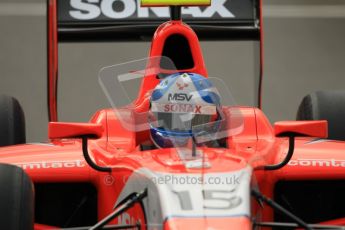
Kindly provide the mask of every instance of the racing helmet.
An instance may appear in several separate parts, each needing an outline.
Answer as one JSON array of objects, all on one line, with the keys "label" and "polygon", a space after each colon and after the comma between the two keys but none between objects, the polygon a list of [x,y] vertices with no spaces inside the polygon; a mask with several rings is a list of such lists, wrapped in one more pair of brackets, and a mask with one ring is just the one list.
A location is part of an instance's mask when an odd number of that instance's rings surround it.
[{"label": "racing helmet", "polygon": [[218,92],[211,82],[205,77],[195,73],[175,73],[164,78],[155,88],[152,93],[150,100],[149,122],[151,139],[155,145],[159,148],[180,147],[185,145],[196,136],[208,134],[212,135],[219,127],[218,121],[220,116],[220,97]]}]

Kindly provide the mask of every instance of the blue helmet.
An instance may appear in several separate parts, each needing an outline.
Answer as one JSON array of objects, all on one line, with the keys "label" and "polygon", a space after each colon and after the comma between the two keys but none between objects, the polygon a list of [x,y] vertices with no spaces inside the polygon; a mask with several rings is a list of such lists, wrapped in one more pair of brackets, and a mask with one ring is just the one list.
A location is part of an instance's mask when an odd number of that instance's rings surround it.
[{"label": "blue helmet", "polygon": [[162,148],[182,146],[186,144],[193,136],[208,133],[212,133],[220,125],[216,122],[219,118],[220,104],[220,97],[218,91],[208,79],[196,73],[175,73],[163,79],[156,87],[152,93],[150,101],[150,110],[149,117],[150,131],[152,140],[156,146]]}]

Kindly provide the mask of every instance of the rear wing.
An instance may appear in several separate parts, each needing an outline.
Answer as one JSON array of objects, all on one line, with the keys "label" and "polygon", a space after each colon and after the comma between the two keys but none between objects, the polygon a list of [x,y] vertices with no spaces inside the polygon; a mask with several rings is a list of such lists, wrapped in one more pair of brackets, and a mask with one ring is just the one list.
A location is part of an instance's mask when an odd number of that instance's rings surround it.
[{"label": "rear wing", "polygon": [[[169,20],[170,13],[168,7],[140,7],[140,0],[47,0],[47,55],[48,59],[47,63],[48,69],[48,107],[49,121],[57,121],[57,91],[58,69],[58,42],[119,41],[148,40],[151,39],[157,27],[163,22]],[[258,41],[259,47],[259,73],[257,93],[257,106],[261,109],[261,88],[263,68],[262,25],[262,0],[213,0],[211,6],[185,6],[181,8],[182,20],[192,27],[200,40],[247,40]],[[184,2],[181,0],[164,0],[167,2]],[[154,2],[151,0],[144,0],[147,2]],[[157,2],[162,2],[162,0],[157,0]],[[192,0],[196,2],[200,0]]]},{"label": "rear wing", "polygon": [[[58,0],[57,5],[58,31],[59,41],[89,41],[112,40],[147,40],[151,38],[156,28],[163,22],[168,20],[170,15],[168,7],[140,7],[140,0],[100,0],[96,1],[76,0]],[[182,19],[195,30],[200,39],[251,40],[259,40],[259,35],[260,9],[258,0],[214,0],[210,6],[194,6],[182,8]]]}]

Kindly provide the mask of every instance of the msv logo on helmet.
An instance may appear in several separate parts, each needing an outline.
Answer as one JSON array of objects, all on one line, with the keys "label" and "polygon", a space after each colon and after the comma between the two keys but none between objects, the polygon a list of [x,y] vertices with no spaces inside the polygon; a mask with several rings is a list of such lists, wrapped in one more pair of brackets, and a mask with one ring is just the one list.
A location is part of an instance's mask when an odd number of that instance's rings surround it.
[{"label": "msv logo on helmet", "polygon": [[[156,8],[146,7],[140,7],[140,1],[134,0],[70,0],[70,5],[69,16],[74,19],[81,20],[89,20],[96,19],[100,17],[104,17],[114,19],[139,18],[169,18],[170,14],[168,7],[160,7]],[[222,18],[235,18],[234,14],[225,6],[228,0],[216,0],[208,7],[201,8],[196,6],[190,7],[182,7],[182,15],[188,15],[194,18],[211,18],[216,15],[218,15]]]},{"label": "msv logo on helmet", "polygon": [[190,101],[192,99],[193,95],[189,95],[188,97],[188,94],[184,93],[179,93],[171,94],[172,93],[168,94],[168,101]]}]

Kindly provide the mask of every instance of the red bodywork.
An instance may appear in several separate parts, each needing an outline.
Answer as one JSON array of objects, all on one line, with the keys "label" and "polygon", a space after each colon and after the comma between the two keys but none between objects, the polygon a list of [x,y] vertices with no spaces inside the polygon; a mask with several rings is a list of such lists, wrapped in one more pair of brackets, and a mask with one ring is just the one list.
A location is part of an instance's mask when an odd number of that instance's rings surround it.
[{"label": "red bodywork", "polygon": [[[95,186],[98,192],[98,218],[100,219],[110,213],[117,198],[126,183],[126,179],[136,170],[143,167],[148,168],[155,172],[194,173],[199,172],[185,168],[176,155],[176,151],[172,149],[165,149],[142,151],[138,148],[138,134],[122,129],[112,110],[101,110],[95,115],[91,122],[103,126],[103,132],[101,138],[89,142],[89,151],[98,165],[108,165],[114,168],[111,174],[98,172],[88,166],[82,155],[81,141],[72,139],[54,140],[49,144],[29,144],[2,148],[0,154],[1,162],[17,165],[25,169],[35,183],[89,182]],[[247,161],[253,167],[281,162],[287,150],[287,140],[283,138],[276,138],[273,129],[264,114],[258,108],[242,107],[240,109],[244,116],[245,129],[242,133],[228,139],[228,149],[209,149],[205,152],[210,160],[212,167],[208,169],[203,169],[203,173],[215,173],[240,170],[245,167]],[[310,158],[320,159],[326,161],[332,159],[337,162],[345,162],[345,157],[341,150],[345,147],[345,143],[332,141],[307,144],[313,139],[309,138],[301,138],[296,141],[296,149],[293,157],[289,164],[280,170],[273,171],[255,170],[254,174],[261,191],[266,195],[272,197],[275,183],[281,180],[345,179],[345,167],[339,167],[339,163],[333,167],[308,164]],[[200,229],[212,227],[216,229],[228,229],[229,224],[235,229],[251,229],[251,221],[247,216],[238,218],[225,218],[221,219],[201,218],[170,218],[163,223],[165,229],[184,229],[191,225],[196,226]],[[138,205],[127,213],[131,218],[145,220],[142,208]],[[252,215],[262,211],[262,218],[266,220],[272,220],[272,210],[268,208],[261,210],[257,207],[253,207]],[[163,164],[167,161],[177,163],[170,167]],[[49,229],[48,226],[37,225],[37,229]]]},{"label": "red bodywork", "polygon": [[[145,168],[157,173],[194,174],[201,174],[230,172],[243,169],[248,165],[254,169],[253,177],[264,195],[273,198],[275,184],[279,181],[288,180],[345,179],[345,156],[342,151],[345,147],[345,143],[334,141],[314,141],[310,137],[297,138],[295,151],[290,163],[281,169],[273,171],[265,171],[260,166],[279,163],[284,157],[288,148],[288,140],[283,137],[276,137],[274,130],[266,117],[260,109],[251,107],[238,107],[243,116],[244,129],[240,134],[226,138],[228,148],[216,149],[209,148],[203,150],[213,167],[200,169],[189,169],[184,166],[178,156],[175,149],[140,150],[140,144],[149,141],[149,133],[129,131],[122,126],[112,109],[105,109],[97,112],[90,121],[93,125],[91,130],[99,139],[89,141],[89,151],[94,161],[101,166],[109,166],[113,168],[111,173],[94,171],[85,161],[81,149],[81,141],[77,139],[55,139],[65,135],[67,130],[59,130],[52,124],[54,136],[50,143],[44,144],[29,144],[0,148],[0,162],[19,165],[29,174],[35,184],[44,183],[67,183],[85,182],[93,184],[97,191],[98,220],[100,220],[112,211],[114,205],[127,183],[126,179],[131,177],[132,173],[141,168]],[[162,220],[161,225],[165,229],[190,229],[192,225],[194,229],[230,229],[252,229],[251,217],[261,215],[261,219],[267,221],[273,221],[273,211],[269,207],[261,208],[253,202],[250,216],[224,217],[220,216],[210,217],[181,218],[176,216]],[[197,37],[191,29],[180,21],[171,21],[160,26],[154,36],[151,47],[150,56],[161,56],[166,38],[173,34],[182,34],[189,42],[195,64],[194,68],[183,71],[198,73],[207,77],[207,72]],[[50,22],[54,25],[49,32],[51,43],[48,44],[51,51],[49,74],[49,108],[51,121],[57,121],[56,101],[57,61],[56,32],[56,22],[53,22],[56,11],[56,0],[49,0],[49,10],[53,16],[49,17]],[[160,81],[154,76],[144,77],[134,109],[125,109],[131,122],[135,124],[138,112],[148,110],[149,93]],[[125,213],[130,217],[126,223],[132,223],[138,220],[146,224],[146,217],[142,206],[138,204]],[[73,129],[69,130],[71,136],[77,136],[90,131],[90,126],[80,133],[76,133]],[[55,226],[48,226],[37,223],[34,229],[49,229]],[[310,159],[317,159],[331,164],[317,164]],[[339,224],[345,222],[341,219],[330,223]],[[121,222],[119,217],[113,223]],[[302,130],[307,133],[314,130]],[[64,135],[60,135],[59,131],[63,131]],[[145,230],[145,224],[141,226]]]}]

